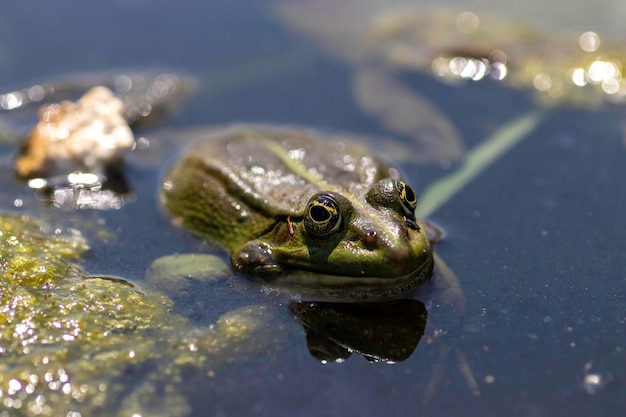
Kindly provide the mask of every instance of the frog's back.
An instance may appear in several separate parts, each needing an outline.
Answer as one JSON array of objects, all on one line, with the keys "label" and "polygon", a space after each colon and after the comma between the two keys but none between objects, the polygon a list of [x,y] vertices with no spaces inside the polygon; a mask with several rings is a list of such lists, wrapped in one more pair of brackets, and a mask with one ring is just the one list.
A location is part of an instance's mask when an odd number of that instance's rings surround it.
[{"label": "frog's back", "polygon": [[[364,194],[375,183],[382,178],[396,175],[395,170],[370,154],[366,148],[344,141],[342,137],[321,134],[311,130],[248,125],[238,125],[218,132],[193,146],[169,171],[164,182],[164,196],[166,205],[173,213],[181,218],[193,229],[213,237],[227,247],[237,245],[223,240],[245,241],[264,233],[276,222],[290,216],[295,219],[301,216],[310,197],[319,191],[333,191],[350,195]],[[204,212],[197,212],[201,206]]]}]

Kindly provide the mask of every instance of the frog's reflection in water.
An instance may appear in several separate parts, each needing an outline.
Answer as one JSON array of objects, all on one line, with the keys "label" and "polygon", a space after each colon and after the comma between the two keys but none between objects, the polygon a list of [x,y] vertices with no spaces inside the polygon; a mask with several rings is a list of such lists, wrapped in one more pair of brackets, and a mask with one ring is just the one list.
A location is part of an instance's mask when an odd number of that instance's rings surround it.
[{"label": "frog's reflection in water", "polygon": [[298,303],[294,302],[288,305],[293,318],[305,328],[308,348],[311,355],[322,362],[343,362],[355,352],[363,356],[369,361],[392,363],[404,361],[412,354],[424,333],[427,321],[427,310],[421,301],[409,299],[402,299],[387,302],[356,304],[317,302]]}]

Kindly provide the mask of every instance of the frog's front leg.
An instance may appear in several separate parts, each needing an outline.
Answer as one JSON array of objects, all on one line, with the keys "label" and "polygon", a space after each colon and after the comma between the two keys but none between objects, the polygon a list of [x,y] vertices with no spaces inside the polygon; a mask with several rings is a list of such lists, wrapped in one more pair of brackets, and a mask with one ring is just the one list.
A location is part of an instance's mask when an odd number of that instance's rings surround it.
[{"label": "frog's front leg", "polygon": [[243,247],[233,252],[231,256],[231,263],[235,269],[248,273],[261,273],[259,274],[276,273],[282,271],[282,268],[277,261],[271,246],[265,241],[256,239],[246,243]]}]

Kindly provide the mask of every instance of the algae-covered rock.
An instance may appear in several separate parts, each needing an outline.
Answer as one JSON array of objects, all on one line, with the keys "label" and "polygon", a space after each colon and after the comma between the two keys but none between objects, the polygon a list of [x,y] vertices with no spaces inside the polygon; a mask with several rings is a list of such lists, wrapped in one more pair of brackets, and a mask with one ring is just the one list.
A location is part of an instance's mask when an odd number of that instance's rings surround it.
[{"label": "algae-covered rock", "polygon": [[276,335],[266,323],[271,311],[265,307],[252,306],[229,312],[208,328],[194,329],[184,317],[170,313],[171,301],[161,294],[143,292],[132,284],[120,279],[87,275],[70,262],[87,250],[86,242],[78,232],[47,229],[27,216],[0,215],[0,405],[0,416],[33,415],[55,416],[140,415],[163,416],[188,414],[189,407],[180,387],[182,372],[189,367],[202,368],[207,372],[193,374],[215,376],[223,366],[274,345]]}]

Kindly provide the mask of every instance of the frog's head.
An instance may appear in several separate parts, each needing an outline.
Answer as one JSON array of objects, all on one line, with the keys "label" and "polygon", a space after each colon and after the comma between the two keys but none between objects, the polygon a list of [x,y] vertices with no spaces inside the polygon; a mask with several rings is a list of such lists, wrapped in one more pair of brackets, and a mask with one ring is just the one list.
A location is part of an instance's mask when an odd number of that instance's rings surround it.
[{"label": "frog's head", "polygon": [[393,293],[403,292],[414,287],[429,277],[432,271],[433,257],[431,246],[425,230],[415,215],[417,200],[414,190],[400,179],[387,178],[377,182],[368,190],[357,190],[349,195],[331,191],[322,191],[311,196],[302,213],[277,224],[270,233],[259,240],[247,243],[242,250],[234,252],[232,259],[234,266],[260,276],[265,281],[274,280],[300,287],[300,293],[303,287],[315,286],[319,289],[357,291],[357,297],[370,297],[372,288]]}]

